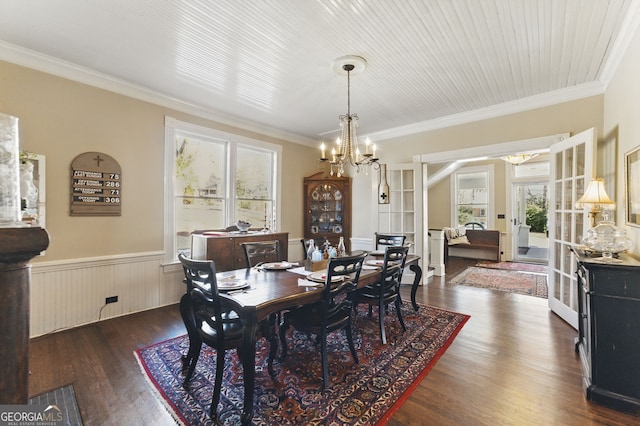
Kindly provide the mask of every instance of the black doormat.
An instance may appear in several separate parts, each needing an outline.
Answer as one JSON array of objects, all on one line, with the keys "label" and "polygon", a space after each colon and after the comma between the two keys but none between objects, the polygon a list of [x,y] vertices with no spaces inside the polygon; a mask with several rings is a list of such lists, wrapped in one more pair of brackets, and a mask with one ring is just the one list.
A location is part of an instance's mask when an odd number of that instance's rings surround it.
[{"label": "black doormat", "polygon": [[33,405],[56,406],[62,414],[62,422],[56,424],[75,426],[82,426],[83,424],[77,403],[73,386],[74,385],[70,384],[42,394],[29,399],[29,405]]}]

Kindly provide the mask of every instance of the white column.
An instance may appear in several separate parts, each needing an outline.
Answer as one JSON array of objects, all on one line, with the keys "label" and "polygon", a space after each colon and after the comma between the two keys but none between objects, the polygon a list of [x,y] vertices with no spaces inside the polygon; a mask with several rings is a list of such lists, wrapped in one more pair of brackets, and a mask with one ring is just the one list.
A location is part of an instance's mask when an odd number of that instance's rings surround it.
[{"label": "white column", "polygon": [[445,276],[444,251],[444,231],[440,229],[429,229],[430,239],[430,260],[429,265],[434,271],[435,276]]}]

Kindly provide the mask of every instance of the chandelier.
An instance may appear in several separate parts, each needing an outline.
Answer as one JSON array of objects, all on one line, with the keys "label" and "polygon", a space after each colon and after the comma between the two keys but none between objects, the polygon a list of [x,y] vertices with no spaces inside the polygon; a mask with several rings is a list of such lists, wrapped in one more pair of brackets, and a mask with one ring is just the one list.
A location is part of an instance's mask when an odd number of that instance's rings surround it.
[{"label": "chandelier", "polygon": [[336,141],[336,146],[331,149],[330,153],[331,157],[327,157],[327,148],[323,142],[320,147],[321,151],[321,162],[328,162],[330,165],[330,174],[332,177],[335,173],[339,178],[345,174],[345,167],[349,165],[356,168],[358,173],[362,171],[368,173],[368,166],[377,165],[378,159],[376,155],[376,146],[367,138],[364,145],[364,152],[360,150],[358,142],[356,129],[358,125],[359,118],[357,114],[352,114],[350,108],[350,78],[351,72],[360,72],[364,69],[366,62],[363,57],[353,56],[346,56],[337,59],[334,63],[334,68],[340,67],[347,75],[347,114],[339,116],[341,132],[341,136]]}]

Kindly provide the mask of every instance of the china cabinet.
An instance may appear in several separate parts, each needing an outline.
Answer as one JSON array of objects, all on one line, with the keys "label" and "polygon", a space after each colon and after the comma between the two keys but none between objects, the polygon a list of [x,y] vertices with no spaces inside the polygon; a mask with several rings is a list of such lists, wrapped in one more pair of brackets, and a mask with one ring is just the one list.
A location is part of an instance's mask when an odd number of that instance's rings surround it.
[{"label": "china cabinet", "polygon": [[640,354],[640,262],[623,253],[615,264],[603,262],[572,250],[577,259],[579,335],[576,341],[576,351],[579,353],[583,372],[583,383],[587,399],[616,409],[640,414],[640,365],[637,360]]},{"label": "china cabinet", "polygon": [[351,177],[326,177],[320,172],[314,175],[304,178],[304,238],[327,238],[334,248],[338,244],[340,237],[344,238],[346,250],[350,252],[351,222]]}]

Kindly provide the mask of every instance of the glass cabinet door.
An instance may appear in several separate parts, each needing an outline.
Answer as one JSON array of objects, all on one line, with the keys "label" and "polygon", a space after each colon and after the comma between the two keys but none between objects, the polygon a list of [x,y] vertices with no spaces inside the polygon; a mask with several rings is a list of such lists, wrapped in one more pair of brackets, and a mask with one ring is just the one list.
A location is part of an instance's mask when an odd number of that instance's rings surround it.
[{"label": "glass cabinet door", "polygon": [[305,213],[304,218],[304,239],[317,239],[324,238],[328,240],[332,246],[336,247],[341,237],[343,237],[346,249],[350,251],[351,225],[351,196],[350,189],[351,177],[339,177],[323,176],[323,172],[304,178]]},{"label": "glass cabinet door", "polygon": [[310,211],[310,228],[311,238],[325,237],[332,241],[339,238],[343,233],[343,221],[344,217],[343,204],[343,191],[341,187],[330,183],[324,183],[313,186],[311,190]]}]

